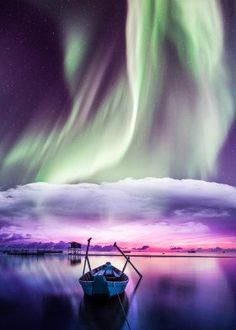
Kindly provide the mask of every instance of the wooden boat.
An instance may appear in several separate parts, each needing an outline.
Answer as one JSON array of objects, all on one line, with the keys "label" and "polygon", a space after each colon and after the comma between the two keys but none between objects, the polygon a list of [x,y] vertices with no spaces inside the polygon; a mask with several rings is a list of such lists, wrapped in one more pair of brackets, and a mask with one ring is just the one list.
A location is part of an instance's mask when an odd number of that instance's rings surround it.
[{"label": "wooden boat", "polygon": [[[91,238],[88,241],[83,272],[83,274],[80,278],[79,281],[82,287],[85,294],[89,296],[102,296],[100,295],[111,297],[122,294],[124,292],[129,280],[128,276],[124,272],[128,262],[129,262],[132,266],[138,273],[141,278],[142,276],[132,263],[130,262],[130,258],[126,256],[119,248],[115,242],[114,245],[121,253],[126,259],[126,262],[122,270],[122,271],[113,266],[110,262],[108,262],[92,270],[90,264],[88,257],[88,252],[90,244]],[[88,262],[89,271],[85,273],[85,269]]]},{"label": "wooden boat", "polygon": [[85,294],[90,296],[99,294],[106,295],[110,297],[123,293],[128,283],[129,279],[127,275],[123,273],[118,269],[113,266],[108,261],[107,263],[84,274],[79,280]]}]

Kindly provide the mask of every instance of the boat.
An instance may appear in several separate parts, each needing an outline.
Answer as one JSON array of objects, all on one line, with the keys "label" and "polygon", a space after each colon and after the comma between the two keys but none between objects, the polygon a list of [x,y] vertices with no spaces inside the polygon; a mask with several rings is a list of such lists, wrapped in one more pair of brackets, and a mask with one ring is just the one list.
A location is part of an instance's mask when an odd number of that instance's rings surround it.
[{"label": "boat", "polygon": [[[80,285],[81,285],[85,295],[90,296],[102,296],[113,297],[122,294],[125,290],[129,280],[128,276],[124,272],[126,267],[129,262],[139,275],[141,277],[143,276],[130,261],[130,257],[127,257],[121,249],[114,242],[114,247],[116,247],[125,258],[126,262],[122,270],[122,271],[112,265],[111,262],[107,262],[104,264],[94,269],[91,269],[88,254],[91,238],[88,241],[85,258],[83,273],[79,280]],[[85,269],[87,264],[88,264],[89,271],[85,273]]]},{"label": "boat", "polygon": [[106,262],[105,264],[86,273],[80,278],[80,283],[83,289],[85,294],[90,296],[95,295],[101,295],[99,294],[107,295],[110,297],[123,293],[128,283],[129,279],[127,275],[123,273],[118,269],[113,266],[110,262]]}]

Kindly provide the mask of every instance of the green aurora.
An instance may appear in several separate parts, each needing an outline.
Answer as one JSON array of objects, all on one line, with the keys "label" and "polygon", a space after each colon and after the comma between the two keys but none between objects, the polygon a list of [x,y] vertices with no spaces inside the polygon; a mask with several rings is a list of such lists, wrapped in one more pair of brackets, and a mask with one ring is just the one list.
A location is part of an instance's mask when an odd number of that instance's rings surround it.
[{"label": "green aurora", "polygon": [[[64,42],[64,75],[73,101],[69,116],[64,123],[60,118],[53,125],[44,122],[39,124],[36,117],[27,127],[2,160],[1,177],[18,166],[24,169],[21,176],[22,183],[29,181],[40,181],[58,183],[89,181],[117,180],[128,176],[139,178],[148,176],[159,177],[188,177],[205,179],[217,171],[217,158],[235,115],[229,84],[224,51],[224,33],[222,15],[218,1],[208,0],[158,0],[129,0],[127,5],[126,32],[126,64],[118,78],[99,104],[96,102],[100,87],[105,78],[105,73],[112,58],[112,49],[107,49],[106,53],[95,51],[93,59],[86,69],[86,77],[78,88],[77,82],[91,41],[91,31],[85,28],[81,22],[62,22]],[[97,106],[95,116],[92,112]]]}]

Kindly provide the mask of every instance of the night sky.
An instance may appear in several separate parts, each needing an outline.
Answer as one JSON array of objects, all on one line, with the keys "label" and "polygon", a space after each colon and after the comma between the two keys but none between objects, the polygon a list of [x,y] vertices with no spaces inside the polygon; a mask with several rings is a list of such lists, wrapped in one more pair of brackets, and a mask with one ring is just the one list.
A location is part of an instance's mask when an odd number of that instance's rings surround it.
[{"label": "night sky", "polygon": [[[206,234],[212,247],[221,244],[229,247],[234,245],[236,230],[234,219],[236,208],[235,199],[229,206],[222,196],[216,198],[219,206],[211,202],[215,197],[212,187],[222,187],[222,191],[231,191],[233,197],[236,183],[236,99],[235,94],[236,74],[236,3],[230,0],[166,0],[162,1],[144,0],[57,0],[13,0],[0,2],[0,104],[1,110],[0,133],[0,216],[0,241],[5,242],[18,233],[19,238],[45,239],[37,233],[42,229],[47,240],[75,238],[72,234],[77,222],[90,225],[81,236],[86,237],[88,232],[103,218],[103,227],[125,224],[128,231],[134,228],[133,241],[138,241],[141,230],[137,225],[158,224],[162,227],[150,230],[161,230],[168,243],[153,239],[150,244],[168,246],[174,244],[197,245],[193,235],[190,241],[185,237],[196,230],[196,240],[202,245]],[[162,187],[170,177],[171,187],[165,199],[159,199],[159,192],[154,204],[149,203],[154,197],[144,193],[148,177]],[[130,205],[142,206],[141,219],[136,212],[129,214],[125,199],[118,197],[114,191],[120,192],[119,182],[127,183],[126,178],[133,178],[128,184],[131,190]],[[80,204],[85,182],[91,190],[91,195],[84,194],[84,200],[89,201],[85,213],[76,207],[74,188],[78,189]],[[186,225],[190,230],[176,236],[170,244],[172,232],[165,231],[170,224],[179,226],[179,230]],[[193,182],[200,185],[206,183],[210,189],[206,199],[198,195],[197,200]],[[100,199],[104,187],[102,182],[114,182],[113,199],[106,197]],[[181,189],[190,189],[192,202],[180,193],[180,198],[171,192],[178,183]],[[68,230],[65,236],[60,232],[53,232],[51,224],[66,223]],[[98,194],[102,206],[95,215],[93,195]],[[149,201],[146,205],[133,191],[136,184],[140,184],[142,198]],[[73,215],[58,208],[63,199],[68,208],[74,209]],[[38,195],[27,195],[28,186],[41,195],[37,202]],[[117,213],[113,208],[116,198],[122,213]],[[58,183],[54,205],[51,191]],[[97,232],[100,242],[108,243],[108,239]],[[72,206],[65,197],[67,192],[73,201]],[[49,207],[44,204],[50,190]],[[152,206],[158,202],[158,208]]]}]

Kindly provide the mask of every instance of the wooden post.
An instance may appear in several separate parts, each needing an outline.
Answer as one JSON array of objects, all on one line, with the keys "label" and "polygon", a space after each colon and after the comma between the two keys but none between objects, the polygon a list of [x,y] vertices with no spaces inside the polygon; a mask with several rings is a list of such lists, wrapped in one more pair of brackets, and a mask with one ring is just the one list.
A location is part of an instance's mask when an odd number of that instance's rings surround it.
[{"label": "wooden post", "polygon": [[119,252],[126,258],[126,261],[130,263],[130,264],[133,268],[138,274],[140,277],[141,279],[142,275],[138,270],[133,264],[130,260],[130,258],[126,256],[122,250],[117,246],[116,241],[114,244],[114,248],[115,246]]},{"label": "wooden post", "polygon": [[85,258],[83,270],[83,274],[84,276],[86,266],[86,262],[88,262],[89,271],[91,271],[91,268],[90,263],[88,258],[88,254],[90,243],[90,241],[93,239],[91,238],[88,239],[88,243],[87,245]]}]

